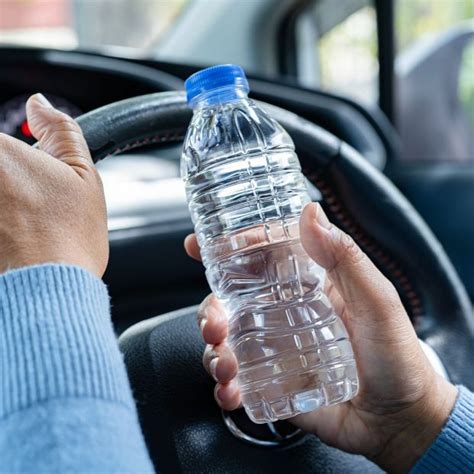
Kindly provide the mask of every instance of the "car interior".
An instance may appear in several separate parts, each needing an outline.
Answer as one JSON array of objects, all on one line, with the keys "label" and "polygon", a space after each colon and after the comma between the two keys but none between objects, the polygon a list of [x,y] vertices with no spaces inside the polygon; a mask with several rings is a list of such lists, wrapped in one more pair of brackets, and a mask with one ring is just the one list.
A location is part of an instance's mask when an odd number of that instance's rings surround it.
[{"label": "car interior", "polygon": [[[103,180],[108,209],[110,248],[110,261],[104,278],[111,295],[113,323],[123,352],[150,456],[159,472],[378,472],[379,468],[363,458],[330,447],[284,422],[254,426],[241,410],[224,414],[213,401],[213,382],[201,365],[203,344],[196,321],[196,307],[209,292],[202,265],[184,253],[183,240],[193,230],[180,173],[181,146],[192,112],[187,106],[183,90],[184,79],[203,67],[224,62],[241,64],[248,73],[252,97],[283,125],[293,139],[313,200],[320,201],[331,220],[351,235],[395,286],[427,353],[451,381],[474,389],[474,308],[474,48],[474,23],[469,12],[407,46],[402,55],[397,48],[401,12],[408,9],[406,0],[346,0],[341,3],[328,0],[192,1],[161,2],[175,7],[165,38],[139,52],[116,43],[95,44],[85,41],[70,49],[17,43],[0,38],[0,131],[34,144],[23,109],[30,94],[41,91],[59,108],[77,118]],[[318,82],[327,53],[328,35],[350,31],[346,23],[362,12],[373,24],[376,72],[369,81],[376,98],[372,101]],[[108,18],[103,12],[72,1],[77,32],[79,19],[97,16],[91,24],[106,31]],[[361,88],[342,63],[348,87]],[[471,95],[459,93],[460,78],[470,86]],[[436,8],[436,2],[409,0],[414,4]],[[140,0],[134,8],[145,8]],[[357,67],[366,68],[362,59]]]}]

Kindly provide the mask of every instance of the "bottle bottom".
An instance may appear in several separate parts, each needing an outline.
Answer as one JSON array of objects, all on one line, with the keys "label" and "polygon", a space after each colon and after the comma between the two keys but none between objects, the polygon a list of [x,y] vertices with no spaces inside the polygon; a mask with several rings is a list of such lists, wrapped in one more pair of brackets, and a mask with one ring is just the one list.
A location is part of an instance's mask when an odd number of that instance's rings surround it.
[{"label": "bottle bottom", "polygon": [[248,416],[254,423],[261,424],[290,418],[300,414],[314,411],[320,408],[345,402],[355,397],[358,391],[358,381],[355,366],[350,366],[346,367],[347,375],[341,379],[327,383],[322,383],[320,380],[311,386],[307,383],[306,388],[293,392],[289,395],[285,395],[274,398],[262,395],[256,403],[253,394],[243,394],[242,399],[244,408]]}]

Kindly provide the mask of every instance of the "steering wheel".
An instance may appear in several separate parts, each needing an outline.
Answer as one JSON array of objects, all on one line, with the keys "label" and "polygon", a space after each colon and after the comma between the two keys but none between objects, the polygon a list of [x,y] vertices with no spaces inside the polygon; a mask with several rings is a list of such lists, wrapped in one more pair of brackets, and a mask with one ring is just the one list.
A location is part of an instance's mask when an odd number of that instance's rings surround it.
[{"label": "steering wheel", "polygon": [[[120,338],[146,441],[155,466],[160,472],[314,472],[378,472],[378,468],[361,457],[347,454],[325,445],[314,436],[301,434],[284,423],[254,426],[241,414],[223,416],[213,399],[213,382],[201,366],[203,345],[195,319],[196,308],[186,308],[136,324]],[[417,332],[439,354],[451,381],[474,389],[472,362],[474,351],[474,320],[471,305],[464,288],[442,247],[416,211],[390,181],[353,149],[316,125],[277,107],[261,104],[292,136],[306,177],[321,193],[323,207],[332,221],[350,234],[396,287]],[[191,116],[183,93],[167,92],[138,97],[111,104],[88,113],[78,119],[95,162],[114,154],[148,144],[165,144],[182,141]]]}]

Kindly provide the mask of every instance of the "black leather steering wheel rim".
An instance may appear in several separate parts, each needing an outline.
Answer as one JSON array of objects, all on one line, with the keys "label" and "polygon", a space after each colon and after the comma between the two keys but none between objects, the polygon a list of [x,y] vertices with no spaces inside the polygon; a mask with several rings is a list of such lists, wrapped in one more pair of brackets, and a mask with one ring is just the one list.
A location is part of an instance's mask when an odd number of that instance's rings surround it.
[{"label": "black leather steering wheel rim", "polygon": [[[323,198],[322,204],[332,221],[349,233],[396,287],[419,335],[435,349],[445,366],[451,380],[474,389],[474,374],[472,370],[472,356],[474,352],[474,321],[471,305],[461,281],[440,244],[419,215],[404,197],[383,174],[374,168],[356,151],[316,125],[300,118],[294,114],[267,104],[262,104],[286,129],[292,137],[306,177],[321,191]],[[78,119],[95,162],[114,154],[144,145],[178,142],[183,138],[192,113],[186,105],[184,93],[168,92],[138,97],[108,105],[84,115]]]}]

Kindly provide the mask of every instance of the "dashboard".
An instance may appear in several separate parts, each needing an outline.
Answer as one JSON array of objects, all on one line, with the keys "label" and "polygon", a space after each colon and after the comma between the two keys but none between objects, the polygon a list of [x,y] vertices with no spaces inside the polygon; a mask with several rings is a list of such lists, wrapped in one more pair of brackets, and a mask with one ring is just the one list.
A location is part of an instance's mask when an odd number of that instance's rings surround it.
[{"label": "dashboard", "polygon": [[[16,96],[8,100],[0,105],[0,132],[13,136],[32,145],[35,141],[30,130],[26,117],[26,103],[31,93]],[[45,96],[56,108],[66,113],[74,118],[81,115],[82,111],[79,107],[63,97],[47,93]]]},{"label": "dashboard", "polygon": [[182,81],[174,76],[151,68],[147,66],[119,59],[71,51],[66,52],[28,48],[0,47],[0,130],[5,133],[13,134],[26,141],[30,139],[27,126],[24,122],[24,105],[27,97],[39,91],[50,99],[53,104],[73,115],[78,115],[109,103],[135,96],[161,91],[178,89],[182,87]]}]

